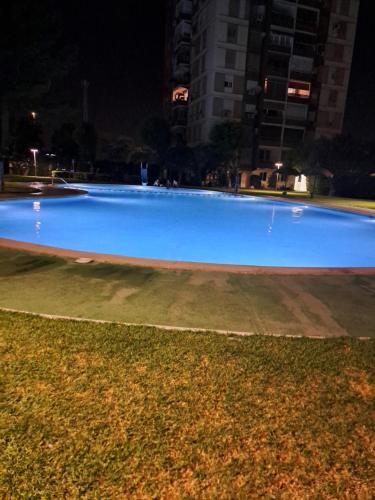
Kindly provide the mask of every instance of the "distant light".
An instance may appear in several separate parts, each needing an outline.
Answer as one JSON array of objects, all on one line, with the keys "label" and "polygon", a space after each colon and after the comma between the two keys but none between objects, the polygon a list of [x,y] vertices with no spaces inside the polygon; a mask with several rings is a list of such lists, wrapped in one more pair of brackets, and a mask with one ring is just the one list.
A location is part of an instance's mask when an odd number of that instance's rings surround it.
[{"label": "distant light", "polygon": [[37,176],[37,161],[36,156],[39,151],[39,150],[35,148],[31,148],[30,150],[33,155],[34,171],[34,175]]},{"label": "distant light", "polygon": [[283,163],[281,162],[276,162],[275,165],[277,169],[280,169],[283,165]]},{"label": "distant light", "polygon": [[33,111],[30,113],[33,120],[36,120],[37,116],[37,113],[34,111]]},{"label": "distant light", "polygon": [[187,102],[188,100],[189,92],[188,88],[179,86],[181,87],[177,87],[173,90],[172,97],[172,101],[175,102]]}]

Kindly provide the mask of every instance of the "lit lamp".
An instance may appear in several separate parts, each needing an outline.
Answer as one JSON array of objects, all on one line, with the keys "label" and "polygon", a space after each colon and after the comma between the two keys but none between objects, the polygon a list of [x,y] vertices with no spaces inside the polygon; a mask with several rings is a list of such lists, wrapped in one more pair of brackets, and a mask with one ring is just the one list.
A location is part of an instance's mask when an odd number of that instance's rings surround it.
[{"label": "lit lamp", "polygon": [[33,155],[33,161],[35,174],[33,175],[37,176],[37,160],[36,156],[39,151],[38,149],[31,148],[30,150]]},{"label": "lit lamp", "polygon": [[276,191],[278,187],[279,175],[279,170],[282,166],[283,168],[283,163],[281,162],[277,162],[276,161],[275,166],[277,169],[277,174],[276,187]]}]

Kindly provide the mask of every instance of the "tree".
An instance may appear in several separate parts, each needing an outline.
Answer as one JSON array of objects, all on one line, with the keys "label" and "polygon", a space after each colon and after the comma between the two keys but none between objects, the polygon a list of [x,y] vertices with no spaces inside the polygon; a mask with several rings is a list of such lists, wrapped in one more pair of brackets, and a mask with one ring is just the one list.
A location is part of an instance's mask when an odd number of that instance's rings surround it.
[{"label": "tree", "polygon": [[101,147],[101,156],[106,160],[127,162],[131,154],[134,149],[134,142],[132,138],[122,135],[120,135],[115,139],[111,141],[107,140],[103,140]]},{"label": "tree", "polygon": [[210,144],[201,143],[197,145],[193,148],[193,153],[195,158],[195,162],[196,166],[197,176],[199,180],[199,184],[201,184],[202,180],[209,172],[214,171],[217,166],[218,162],[217,157],[214,152]]},{"label": "tree", "polygon": [[79,143],[81,154],[81,159],[91,164],[91,168],[96,157],[97,141],[97,136],[95,128],[91,123],[83,123],[78,135],[79,139]]},{"label": "tree", "polygon": [[297,149],[292,149],[288,151],[285,158],[283,162],[283,166],[279,169],[278,169],[277,173],[283,175],[285,179],[285,190],[283,194],[287,194],[287,181],[289,176],[297,176],[301,175],[303,169],[304,161],[304,150],[302,146],[301,148]]},{"label": "tree", "polygon": [[318,178],[326,177],[330,181],[330,194],[353,195],[357,186],[373,172],[375,161],[375,153],[373,145],[346,135],[339,135],[332,138],[320,138],[308,145],[303,154],[303,172],[305,175],[315,177],[313,186]]},{"label": "tree", "polygon": [[79,155],[79,147],[77,142],[75,138],[75,133],[76,129],[74,124],[70,123],[64,123],[61,127],[55,130],[51,138],[51,142],[53,151],[57,156],[58,160],[62,162],[67,162],[71,163],[72,159],[78,159]]},{"label": "tree", "polygon": [[35,148],[40,150],[43,144],[42,135],[42,128],[40,124],[35,120],[30,117],[26,117],[18,120],[15,131],[15,139],[14,150],[17,155],[25,156],[30,154],[30,149]]},{"label": "tree", "polygon": [[157,116],[151,116],[144,123],[141,130],[141,136],[144,144],[153,150],[156,154],[157,160],[161,165],[164,162],[166,154],[170,146],[171,140],[171,136],[169,124],[164,118]]},{"label": "tree", "polygon": [[[209,138],[210,140],[210,145],[219,162],[225,169],[229,188],[232,184],[232,178],[234,175],[238,179],[238,174],[241,142],[242,136],[242,130],[240,122],[226,121],[217,124],[212,127]],[[238,184],[236,180],[236,187]]]},{"label": "tree", "polygon": [[155,153],[150,147],[143,145],[134,145],[131,150],[129,156],[129,161],[135,164],[146,163],[151,163],[155,161]]},{"label": "tree", "polygon": [[181,184],[183,177],[190,179],[196,177],[196,163],[194,153],[190,147],[180,144],[169,149],[166,154],[165,160],[165,164],[168,170],[169,176],[173,178],[177,178],[179,184]]}]

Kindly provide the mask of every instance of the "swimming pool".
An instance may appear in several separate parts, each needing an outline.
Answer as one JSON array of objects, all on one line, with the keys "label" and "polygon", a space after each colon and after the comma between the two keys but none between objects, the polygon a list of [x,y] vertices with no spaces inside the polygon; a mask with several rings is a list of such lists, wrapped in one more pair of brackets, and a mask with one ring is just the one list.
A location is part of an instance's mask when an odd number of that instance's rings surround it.
[{"label": "swimming pool", "polygon": [[0,237],[24,242],[82,251],[142,258],[194,262],[264,266],[307,267],[375,267],[375,218],[312,206],[248,196],[236,196],[209,191],[114,185],[78,185],[88,191],[88,195],[57,198],[8,201],[0,202]]}]

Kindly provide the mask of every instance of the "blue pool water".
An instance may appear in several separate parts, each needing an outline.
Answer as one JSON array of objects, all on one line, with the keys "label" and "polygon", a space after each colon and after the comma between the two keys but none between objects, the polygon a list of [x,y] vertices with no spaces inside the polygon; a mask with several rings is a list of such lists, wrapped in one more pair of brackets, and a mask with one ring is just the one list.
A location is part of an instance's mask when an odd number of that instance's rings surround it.
[{"label": "blue pool water", "polygon": [[197,262],[265,266],[316,267],[375,267],[375,218],[289,202],[269,200],[257,197],[245,197],[205,191],[114,185],[79,185],[90,193],[86,195],[61,198],[8,201],[0,203],[0,237],[21,241],[69,249],[135,257]]}]

